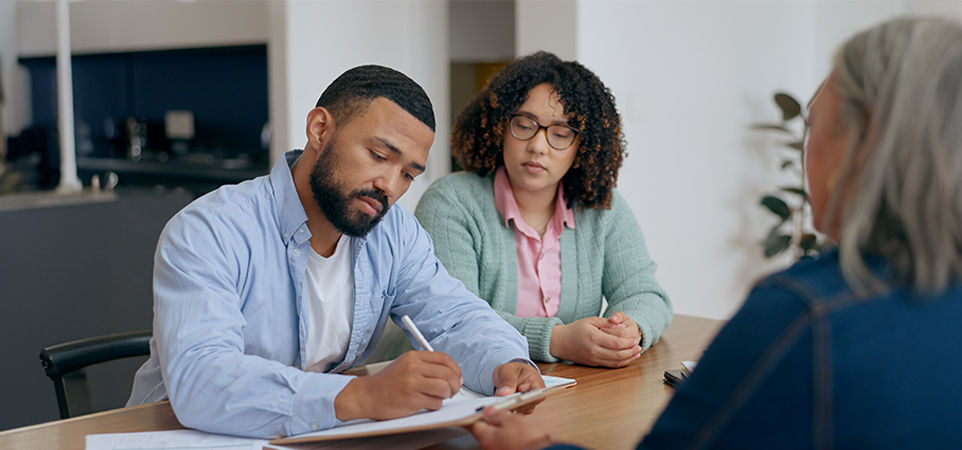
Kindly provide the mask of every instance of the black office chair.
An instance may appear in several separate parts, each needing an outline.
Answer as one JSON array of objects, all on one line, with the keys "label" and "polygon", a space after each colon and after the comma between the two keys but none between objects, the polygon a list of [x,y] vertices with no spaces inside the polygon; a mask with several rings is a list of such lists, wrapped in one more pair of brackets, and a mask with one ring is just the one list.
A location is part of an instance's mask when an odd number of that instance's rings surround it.
[{"label": "black office chair", "polygon": [[92,412],[89,389],[87,385],[86,373],[82,370],[88,366],[123,358],[150,354],[149,343],[152,333],[148,330],[87,338],[49,346],[42,349],[39,356],[48,377],[53,381],[61,418],[65,419],[74,416]]}]

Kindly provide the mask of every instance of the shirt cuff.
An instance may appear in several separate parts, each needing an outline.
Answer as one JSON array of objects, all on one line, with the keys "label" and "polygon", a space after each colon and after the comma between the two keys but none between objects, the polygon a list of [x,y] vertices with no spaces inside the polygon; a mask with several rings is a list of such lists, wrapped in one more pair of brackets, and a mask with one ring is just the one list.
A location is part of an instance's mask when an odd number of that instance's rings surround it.
[{"label": "shirt cuff", "polygon": [[319,374],[308,373],[302,378],[295,395],[292,411],[293,416],[287,431],[289,436],[327,429],[344,423],[337,419],[334,407],[334,400],[351,380],[356,377],[347,375]]},{"label": "shirt cuff", "polygon": [[[651,320],[646,320],[645,316],[639,320],[635,320],[635,322],[638,326],[642,337],[640,344],[643,353],[645,351],[658,342],[661,334],[664,330],[665,327],[660,324],[656,324]],[[669,318],[668,324],[670,324],[670,320]]]}]

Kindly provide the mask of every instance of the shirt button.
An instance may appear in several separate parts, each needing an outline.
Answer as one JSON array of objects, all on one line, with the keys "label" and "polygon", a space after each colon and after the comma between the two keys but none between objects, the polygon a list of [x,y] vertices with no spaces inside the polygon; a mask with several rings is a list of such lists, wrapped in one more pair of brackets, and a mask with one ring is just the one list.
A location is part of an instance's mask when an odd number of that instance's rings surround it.
[{"label": "shirt button", "polygon": [[285,232],[283,236],[284,236],[285,240],[286,239],[290,237],[290,234]]},{"label": "shirt button", "polygon": [[317,423],[315,422],[311,422],[310,426],[312,430],[316,430],[318,427]]},{"label": "shirt button", "polygon": [[295,249],[293,252],[294,256],[300,256],[301,252],[299,249]]},{"label": "shirt button", "polygon": [[550,302],[550,298],[549,296],[545,296],[543,301],[544,301],[545,305],[546,304]]},{"label": "shirt button", "polygon": [[542,254],[539,254],[539,260],[543,260],[544,256],[543,252]]},{"label": "shirt button", "polygon": [[305,230],[303,227],[299,229],[298,232],[299,233],[304,233],[305,231]]}]

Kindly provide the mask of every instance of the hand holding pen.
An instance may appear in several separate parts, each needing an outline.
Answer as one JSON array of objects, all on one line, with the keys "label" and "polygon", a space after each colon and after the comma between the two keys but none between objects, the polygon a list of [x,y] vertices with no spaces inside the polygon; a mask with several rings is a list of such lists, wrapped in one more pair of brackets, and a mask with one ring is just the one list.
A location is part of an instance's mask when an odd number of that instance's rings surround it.
[{"label": "hand holding pen", "polygon": [[442,401],[457,393],[462,383],[460,368],[447,354],[440,352],[428,351],[426,352],[407,352],[380,371],[372,375],[354,378],[342,389],[335,399],[334,404],[336,417],[343,421],[359,418],[368,418],[381,420],[407,416],[422,409],[437,410],[442,406]]},{"label": "hand holding pen", "polygon": [[[420,331],[408,315],[404,315],[401,319],[402,324],[414,337],[425,351],[431,352],[435,352],[433,347]],[[459,388],[458,392],[463,392],[463,378],[459,378]]]},{"label": "hand holding pen", "polygon": [[[498,366],[492,376],[496,390],[495,395],[502,396],[544,387],[544,382],[538,371],[531,365],[525,362],[513,361]],[[409,317],[405,314],[400,321],[406,327],[425,350],[433,352],[434,349]]]}]

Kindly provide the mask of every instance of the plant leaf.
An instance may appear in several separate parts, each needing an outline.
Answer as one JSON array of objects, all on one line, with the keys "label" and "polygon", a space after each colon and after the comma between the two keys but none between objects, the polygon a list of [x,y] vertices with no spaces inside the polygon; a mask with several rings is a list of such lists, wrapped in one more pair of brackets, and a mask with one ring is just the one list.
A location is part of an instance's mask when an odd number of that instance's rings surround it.
[{"label": "plant leaf", "polygon": [[807,192],[803,189],[798,187],[790,187],[784,186],[780,188],[782,191],[795,194],[801,197],[803,200],[808,201],[808,196]]},{"label": "plant leaf", "polygon": [[794,141],[796,142],[785,143],[786,146],[799,151],[803,151],[804,149],[804,142],[802,141]]},{"label": "plant leaf", "polygon": [[791,211],[786,202],[779,198],[771,195],[766,195],[761,200],[760,204],[765,207],[783,220],[787,220],[791,216]]},{"label": "plant leaf", "polygon": [[767,259],[778,254],[787,249],[791,242],[791,236],[786,234],[770,234],[764,243],[764,254]]},{"label": "plant leaf", "polygon": [[806,233],[801,236],[800,240],[799,245],[803,250],[807,254],[813,251],[817,248],[817,236],[810,233]]},{"label": "plant leaf", "polygon": [[782,125],[777,124],[761,123],[753,123],[755,124],[750,124],[750,128],[754,130],[765,130],[780,131],[792,135],[792,131],[786,127]]},{"label": "plant leaf", "polygon": [[798,101],[792,96],[784,92],[777,92],[774,96],[774,101],[780,109],[782,113],[782,117],[783,121],[789,121],[800,115],[801,111],[801,107]]}]

